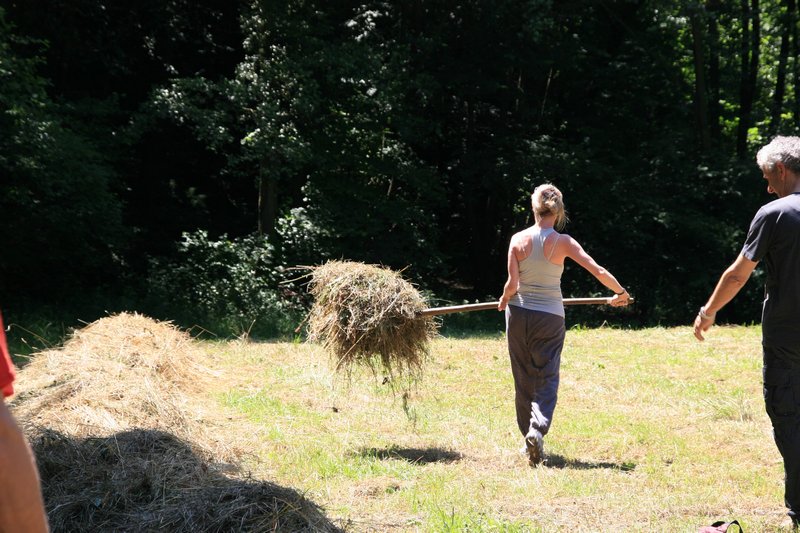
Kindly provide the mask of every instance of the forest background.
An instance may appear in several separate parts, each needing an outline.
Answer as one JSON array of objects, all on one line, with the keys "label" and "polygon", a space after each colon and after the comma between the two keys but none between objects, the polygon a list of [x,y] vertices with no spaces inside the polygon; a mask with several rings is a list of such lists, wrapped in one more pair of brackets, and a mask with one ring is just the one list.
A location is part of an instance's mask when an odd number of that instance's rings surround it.
[{"label": "forest background", "polygon": [[[797,0],[475,0],[471,1],[159,0],[1,0],[0,17],[0,304],[12,323],[31,316],[70,324],[122,310],[135,310],[185,326],[199,325],[217,335],[294,336],[309,302],[298,267],[339,259],[378,263],[401,271],[438,305],[497,299],[505,279],[505,256],[510,235],[530,223],[529,195],[535,185],[549,180],[563,190],[570,218],[568,231],[633,293],[637,303],[627,310],[570,309],[569,321],[589,325],[608,320],[628,326],[687,324],[739,250],[754,212],[770,199],[754,159],[755,151],[774,135],[800,132],[800,62]],[[719,322],[758,322],[763,273],[759,270],[742,295],[720,315]],[[564,296],[593,296],[608,292],[573,264],[565,273]],[[502,315],[484,312],[471,324],[502,328]]]}]

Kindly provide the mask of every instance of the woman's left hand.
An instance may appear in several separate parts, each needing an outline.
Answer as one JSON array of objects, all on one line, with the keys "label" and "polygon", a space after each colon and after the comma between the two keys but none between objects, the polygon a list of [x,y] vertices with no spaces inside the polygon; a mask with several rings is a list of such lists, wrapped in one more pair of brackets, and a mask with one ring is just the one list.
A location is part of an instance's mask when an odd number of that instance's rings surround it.
[{"label": "woman's left hand", "polygon": [[616,295],[610,299],[609,304],[610,305],[615,307],[626,306],[628,305],[630,300],[630,296],[627,291],[623,289],[622,293]]}]

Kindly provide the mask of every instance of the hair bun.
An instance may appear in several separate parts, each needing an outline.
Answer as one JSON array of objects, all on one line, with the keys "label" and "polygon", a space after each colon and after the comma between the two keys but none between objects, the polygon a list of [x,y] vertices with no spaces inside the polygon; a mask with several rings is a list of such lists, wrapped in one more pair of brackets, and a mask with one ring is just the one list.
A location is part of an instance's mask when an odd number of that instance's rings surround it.
[{"label": "hair bun", "polygon": [[546,183],[536,187],[532,195],[532,200],[534,212],[543,215],[551,214],[556,216],[556,228],[561,229],[566,223],[568,218],[565,209],[561,192],[552,184]]}]

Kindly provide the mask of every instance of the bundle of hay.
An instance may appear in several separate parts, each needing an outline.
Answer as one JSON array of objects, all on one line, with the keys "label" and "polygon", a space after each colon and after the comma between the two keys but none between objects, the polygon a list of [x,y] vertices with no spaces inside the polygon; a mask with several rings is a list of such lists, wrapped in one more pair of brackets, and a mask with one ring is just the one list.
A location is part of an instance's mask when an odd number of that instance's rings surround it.
[{"label": "bundle of hay", "polygon": [[343,261],[332,261],[312,269],[309,290],[315,299],[309,315],[309,340],[320,342],[335,358],[335,369],[348,371],[357,365],[365,366],[376,372],[381,369],[389,375],[418,375],[428,354],[428,343],[436,335],[437,326],[433,318],[418,316],[419,312],[426,308],[425,301],[417,290],[396,272],[373,265]]},{"label": "bundle of hay", "polygon": [[201,345],[171,325],[136,314],[125,313],[99,320],[78,331],[61,348],[40,352],[19,372],[17,391],[11,406],[35,452],[48,516],[53,531],[276,531],[338,531],[316,505],[290,489],[250,479],[236,466],[245,451],[224,440],[226,436],[214,418],[205,412],[213,373],[205,365],[210,356]]}]

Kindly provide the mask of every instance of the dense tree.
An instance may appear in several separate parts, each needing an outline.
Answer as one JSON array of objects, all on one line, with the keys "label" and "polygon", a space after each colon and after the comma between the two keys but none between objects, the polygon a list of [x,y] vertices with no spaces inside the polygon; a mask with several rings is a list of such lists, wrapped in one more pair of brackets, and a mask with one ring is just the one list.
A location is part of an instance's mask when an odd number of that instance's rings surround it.
[{"label": "dense tree", "polygon": [[747,141],[748,131],[753,123],[752,112],[757,96],[759,59],[760,55],[760,13],[758,0],[740,0],[741,15],[740,56],[740,90],[738,123],[736,140],[737,154],[743,160],[747,154]]},{"label": "dense tree", "polygon": [[47,95],[47,81],[38,74],[38,68],[42,63],[43,43],[17,35],[0,7],[0,159],[0,296],[6,305],[16,304],[27,299],[58,300],[113,278],[125,233],[121,223],[121,208],[115,185],[115,175],[102,151],[104,147],[87,135],[81,122],[84,109],[78,104],[55,105]]},{"label": "dense tree", "polygon": [[231,230],[245,231],[236,218],[242,210],[237,193],[230,194],[226,181],[217,179],[223,164],[204,145],[197,143],[185,128],[152,115],[146,104],[154,91],[175,76],[203,75],[213,79],[230,75],[241,57],[241,38],[238,3],[215,0],[188,2],[181,0],[135,2],[86,0],[45,2],[36,0],[10,3],[8,15],[22,34],[45,43],[36,72],[47,81],[46,93],[53,102],[79,110],[71,127],[79,127],[89,143],[101,149],[113,178],[116,201],[120,202],[129,245],[122,259],[140,276],[148,255],[168,253],[184,231],[204,225],[219,233]]},{"label": "dense tree", "polygon": [[[496,296],[505,277],[504,258],[509,235],[529,222],[528,195],[535,184],[551,180],[565,192],[572,220],[569,231],[626,282],[639,303],[626,316],[641,323],[683,322],[740,245],[749,217],[766,198],[752,161],[753,149],[772,135],[800,130],[797,0],[603,0],[520,0],[304,2],[149,0],[132,5],[118,0],[8,2],[0,43],[0,172],[6,256],[0,257],[0,288],[40,283],[42,298],[55,287],[82,287],[104,279],[135,290],[152,265],[178,265],[187,235],[204,235],[194,254],[230,243],[253,248],[278,275],[288,266],[345,258],[403,268],[411,279],[443,300]],[[602,292],[595,281],[578,271],[568,273],[565,289],[569,296]],[[756,319],[756,305],[727,310],[732,321]],[[163,292],[169,285],[168,268],[150,274]],[[575,320],[602,319],[583,309]],[[756,284],[742,299],[757,301]]]}]

